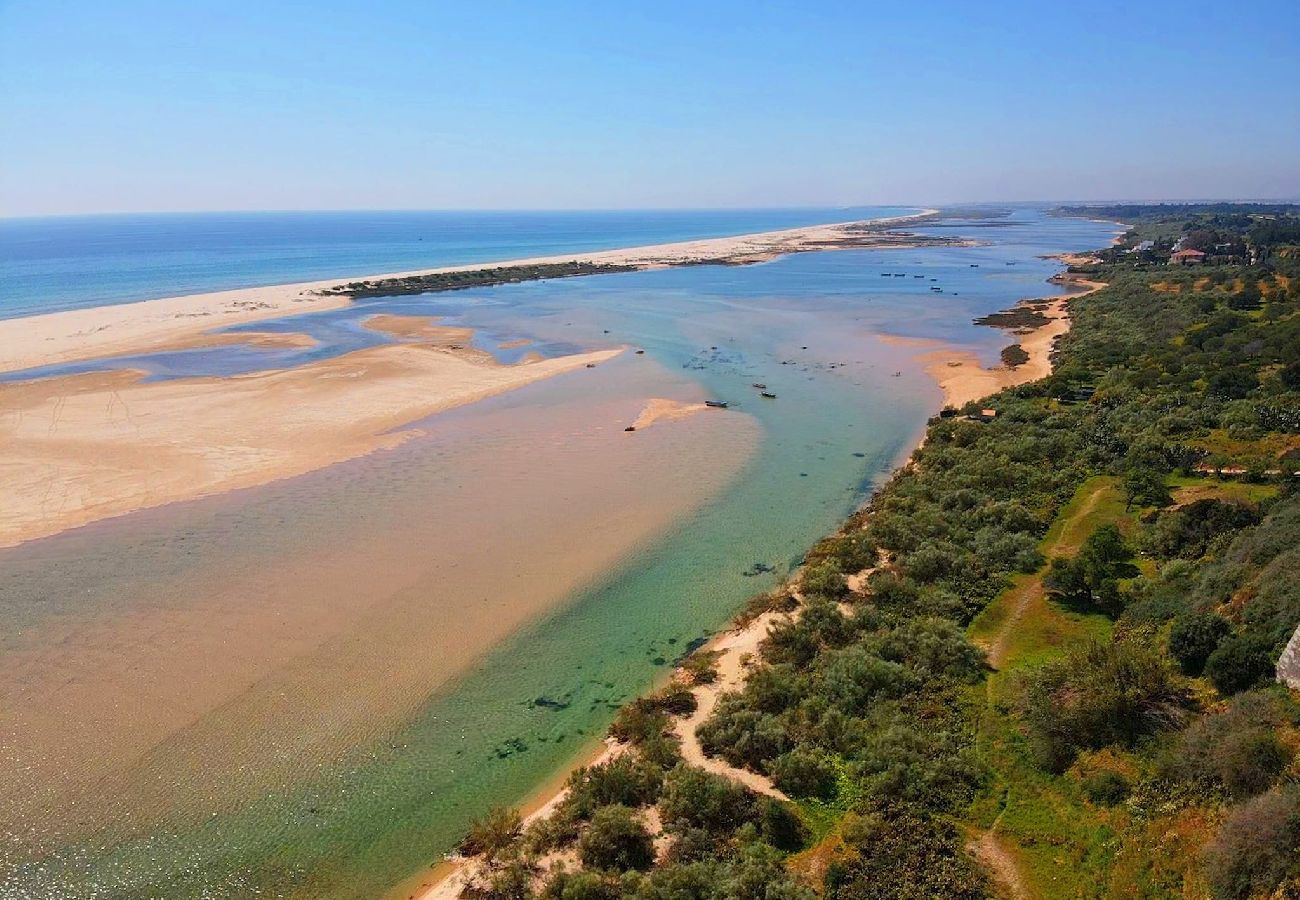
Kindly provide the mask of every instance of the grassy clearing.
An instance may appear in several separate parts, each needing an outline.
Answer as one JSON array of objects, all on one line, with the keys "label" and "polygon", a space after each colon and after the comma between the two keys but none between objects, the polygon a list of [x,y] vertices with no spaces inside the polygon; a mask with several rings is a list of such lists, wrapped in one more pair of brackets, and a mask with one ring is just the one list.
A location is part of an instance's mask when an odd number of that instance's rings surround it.
[{"label": "grassy clearing", "polygon": [[[993,830],[1000,847],[1015,865],[1034,896],[1092,896],[1116,865],[1119,833],[1128,823],[1111,821],[1119,814],[1098,809],[1083,798],[1075,780],[1063,783],[1035,766],[1025,738],[1010,713],[1020,670],[1063,654],[1068,647],[1091,639],[1108,640],[1113,624],[1103,615],[1065,608],[1046,596],[1041,582],[1047,566],[1033,575],[1021,576],[972,623],[969,633],[974,641],[991,648],[991,660],[998,670],[990,674],[985,687],[977,744],[994,777],[970,809],[970,823],[982,831]],[[1087,479],[1057,517],[1040,545],[1045,557],[1074,554],[1093,530],[1109,523],[1131,532],[1135,514],[1126,510],[1122,486],[1116,477],[1099,476]]]}]

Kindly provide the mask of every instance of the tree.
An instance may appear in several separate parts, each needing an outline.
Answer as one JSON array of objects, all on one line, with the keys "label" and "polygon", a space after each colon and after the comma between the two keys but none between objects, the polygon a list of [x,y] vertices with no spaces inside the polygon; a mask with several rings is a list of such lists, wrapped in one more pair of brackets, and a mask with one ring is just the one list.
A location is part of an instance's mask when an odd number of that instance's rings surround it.
[{"label": "tree", "polygon": [[593,816],[590,826],[579,841],[579,857],[587,869],[623,871],[648,869],[654,862],[654,850],[652,837],[630,809],[619,805],[601,807]]},{"label": "tree", "polygon": [[1169,505],[1172,499],[1162,473],[1154,469],[1143,466],[1130,469],[1125,478],[1126,511],[1134,505],[1162,507]]}]

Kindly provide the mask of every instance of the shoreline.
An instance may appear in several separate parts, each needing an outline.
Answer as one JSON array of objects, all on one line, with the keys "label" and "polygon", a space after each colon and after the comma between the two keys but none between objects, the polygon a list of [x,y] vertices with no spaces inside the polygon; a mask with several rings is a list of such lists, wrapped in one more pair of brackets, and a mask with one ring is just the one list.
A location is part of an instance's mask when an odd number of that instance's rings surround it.
[{"label": "shoreline", "polygon": [[749,264],[767,261],[791,253],[838,249],[905,248],[927,242],[890,233],[887,229],[931,217],[940,211],[928,208],[912,214],[740,235],[590,252],[439,267],[404,272],[371,274],[178,296],[61,311],[0,320],[0,372],[13,372],[42,366],[166,350],[217,329],[299,314],[345,308],[354,302],[345,289],[349,282],[414,278],[454,273],[575,263],[643,270],[702,264]]},{"label": "shoreline", "polygon": [[[920,362],[943,394],[945,405],[959,407],[1009,387],[1041,379],[1051,373],[1056,340],[1070,328],[1068,302],[1106,287],[1106,283],[1075,281],[1088,285],[1083,291],[1062,296],[1022,299],[1014,308],[1049,303],[1048,321],[1026,332],[1019,343],[1030,358],[1015,366],[983,367],[972,352],[947,343],[879,334],[874,337],[890,345],[917,347],[914,359]],[[702,755],[693,728],[705,719],[724,692],[741,689],[748,677],[748,663],[776,620],[798,613],[799,607],[792,613],[765,611],[746,621],[742,611],[698,648],[697,653],[716,653],[717,681],[690,686],[698,705],[695,713],[685,717],[672,716],[672,728],[681,740],[684,761],[739,780],[753,791],[783,798],[778,790],[756,773],[734,769],[722,760],[710,759],[701,766]],[[390,900],[457,900],[479,871],[475,860],[450,853],[438,861],[426,875],[408,877],[385,896]],[[564,784],[575,769],[607,762],[627,747],[606,736],[603,752],[585,754],[544,783],[521,804],[525,826],[555,810],[568,794]],[[911,465],[916,453],[924,444],[927,428],[924,423],[909,448],[901,452],[889,476]],[[681,678],[681,668],[675,666],[654,689]],[[1061,254],[1051,257],[1069,265],[1065,258],[1083,259],[1077,255]],[[875,492],[874,488],[858,510],[865,510]],[[998,385],[981,393],[971,393],[987,384]],[[798,569],[784,584],[797,581]],[[861,579],[861,573],[850,577],[850,584]]]}]

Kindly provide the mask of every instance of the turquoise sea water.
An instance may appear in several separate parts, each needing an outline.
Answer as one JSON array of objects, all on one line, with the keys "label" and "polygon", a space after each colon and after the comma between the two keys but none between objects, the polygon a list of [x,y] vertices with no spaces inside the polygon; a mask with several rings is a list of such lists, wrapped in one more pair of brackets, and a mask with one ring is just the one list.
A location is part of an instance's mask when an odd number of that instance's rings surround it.
[{"label": "turquoise sea water", "polygon": [[[21,834],[21,823],[1,822],[10,869],[0,868],[0,888],[20,896],[375,896],[451,847],[469,819],[494,804],[519,802],[605,729],[617,705],[647,688],[687,646],[725,623],[745,597],[795,565],[804,550],[848,514],[906,450],[938,403],[937,391],[905,356],[871,337],[880,332],[963,343],[991,362],[1009,339],[970,320],[1026,297],[1055,293],[1044,279],[1060,268],[1039,255],[1104,245],[1113,228],[1024,209],[1004,218],[940,222],[934,233],[968,233],[988,243],[981,247],[802,254],[751,267],[704,267],[611,275],[361,303],[351,308],[257,325],[311,333],[323,341],[318,348],[143,357],[135,361],[160,377],[225,373],[298,363],[376,340],[358,324],[375,311],[436,315],[479,329],[485,347],[524,336],[547,352],[623,343],[645,348],[648,359],[755,417],[762,431],[758,451],[716,501],[684,517],[552,613],[515,633],[450,685],[411,694],[403,722],[357,733],[344,756],[303,756],[300,775],[231,808],[203,778],[204,753],[243,746],[214,723],[201,721],[166,747],[166,766],[143,767],[138,780],[177,807],[143,828],[126,811],[95,808],[93,796],[78,813],[99,822],[91,837]],[[0,654],[23,649],[24,635],[57,618],[140,618],[203,599],[186,595],[194,584],[256,576],[311,546],[344,549],[365,535],[398,554],[416,554],[437,535],[437,523],[422,521],[422,497],[433,496],[451,450],[489,452],[496,437],[475,423],[548,404],[599,403],[608,382],[578,373],[428,419],[424,437],[387,452],[259,489],[137,514],[3,552],[0,561]],[[288,697],[293,710],[328,714],[328,698]],[[309,745],[313,716],[285,716],[278,728],[302,730]],[[767,382],[780,399],[762,402],[749,386]],[[611,370],[614,382],[638,362],[626,354]],[[755,562],[773,567],[775,576],[753,576]],[[294,743],[271,728],[258,739]],[[508,565],[510,561],[482,558],[469,565]],[[187,771],[185,784],[159,783]]]}]

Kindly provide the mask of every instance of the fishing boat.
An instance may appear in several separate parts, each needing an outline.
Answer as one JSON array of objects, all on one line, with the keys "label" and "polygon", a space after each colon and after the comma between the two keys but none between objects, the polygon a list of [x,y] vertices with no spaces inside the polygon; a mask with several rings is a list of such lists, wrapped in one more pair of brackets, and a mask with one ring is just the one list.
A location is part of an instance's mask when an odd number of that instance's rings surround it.
[{"label": "fishing boat", "polygon": [[766,389],[767,385],[763,383],[753,383],[752,386],[753,387],[760,390]]},{"label": "fishing boat", "polygon": [[705,400],[705,407],[725,409],[729,407],[728,401],[713,400]]},{"label": "fishing boat", "polygon": [[772,399],[776,399],[777,395],[773,393],[764,391],[765,392],[761,392],[760,396],[764,398]]}]

